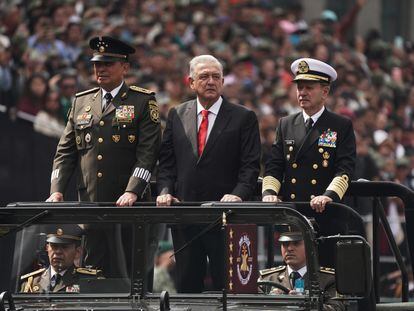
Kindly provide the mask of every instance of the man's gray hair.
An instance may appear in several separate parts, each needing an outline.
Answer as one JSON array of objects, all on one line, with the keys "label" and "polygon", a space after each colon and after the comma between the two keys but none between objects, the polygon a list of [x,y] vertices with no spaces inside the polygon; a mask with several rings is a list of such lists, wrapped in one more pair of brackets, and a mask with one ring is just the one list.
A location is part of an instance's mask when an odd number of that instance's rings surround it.
[{"label": "man's gray hair", "polygon": [[222,77],[223,75],[223,66],[218,59],[211,55],[201,55],[194,57],[190,62],[190,77],[195,80],[195,69],[198,64],[209,64],[218,66],[220,70]]}]

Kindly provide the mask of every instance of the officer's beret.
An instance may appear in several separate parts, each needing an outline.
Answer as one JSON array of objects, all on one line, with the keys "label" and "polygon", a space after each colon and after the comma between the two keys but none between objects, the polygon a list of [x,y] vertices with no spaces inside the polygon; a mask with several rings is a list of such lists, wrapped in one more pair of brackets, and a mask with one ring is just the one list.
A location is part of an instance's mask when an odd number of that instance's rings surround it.
[{"label": "officer's beret", "polygon": [[315,59],[309,58],[301,58],[294,61],[291,66],[291,71],[295,76],[293,80],[294,82],[299,81],[313,81],[324,82],[329,83],[337,79],[337,73],[335,69],[326,63]]},{"label": "officer's beret", "polygon": [[298,231],[295,231],[291,232],[285,232],[281,234],[278,240],[280,242],[290,242],[299,241],[303,240],[302,233]]},{"label": "officer's beret", "polygon": [[128,62],[128,54],[135,54],[135,49],[129,45],[117,39],[107,36],[103,36],[101,37],[93,37],[89,42],[90,49],[94,50],[93,56],[91,59],[92,62],[112,62],[121,61]]},{"label": "officer's beret", "polygon": [[76,244],[80,243],[82,234],[83,234],[83,231],[78,225],[74,224],[65,224],[61,225],[58,225],[55,230],[51,233],[47,235],[46,243],[63,244],[69,244],[76,243]]}]

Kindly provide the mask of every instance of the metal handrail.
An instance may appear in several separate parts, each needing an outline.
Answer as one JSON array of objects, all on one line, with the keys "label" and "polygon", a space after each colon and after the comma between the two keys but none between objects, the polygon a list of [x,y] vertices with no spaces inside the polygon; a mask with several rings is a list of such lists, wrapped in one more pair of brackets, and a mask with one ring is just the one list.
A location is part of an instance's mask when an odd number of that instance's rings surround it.
[{"label": "metal handrail", "polygon": [[[403,185],[392,182],[378,181],[352,181],[347,192],[347,196],[360,197],[374,197],[372,209],[373,217],[373,273],[375,289],[376,302],[380,301],[378,293],[379,289],[379,245],[378,241],[379,235],[379,223],[381,222],[398,266],[401,272],[402,280],[402,301],[407,302],[409,298],[409,293],[408,288],[409,284],[408,277],[408,272],[399,249],[393,235],[383,206],[378,198],[385,197],[397,197],[401,199],[404,204],[405,210],[407,239],[413,236],[414,227],[407,224],[412,224],[414,220],[414,191]],[[408,243],[412,260],[413,260],[414,248],[413,243]]]}]

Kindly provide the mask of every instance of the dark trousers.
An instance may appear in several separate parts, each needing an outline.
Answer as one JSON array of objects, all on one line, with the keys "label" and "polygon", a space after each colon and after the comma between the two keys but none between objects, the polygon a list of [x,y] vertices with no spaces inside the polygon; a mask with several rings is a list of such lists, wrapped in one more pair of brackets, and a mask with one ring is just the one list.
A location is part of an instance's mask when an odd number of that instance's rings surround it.
[{"label": "dark trousers", "polygon": [[[210,271],[212,282],[212,290],[221,291],[224,286],[224,233],[219,229],[214,229],[193,242],[175,256],[176,262],[177,291],[181,293],[200,293],[205,290],[205,286],[204,281],[208,265]],[[183,245],[194,237],[206,227],[204,226],[191,225],[189,226],[172,226],[172,235],[175,251],[182,247]]]}]

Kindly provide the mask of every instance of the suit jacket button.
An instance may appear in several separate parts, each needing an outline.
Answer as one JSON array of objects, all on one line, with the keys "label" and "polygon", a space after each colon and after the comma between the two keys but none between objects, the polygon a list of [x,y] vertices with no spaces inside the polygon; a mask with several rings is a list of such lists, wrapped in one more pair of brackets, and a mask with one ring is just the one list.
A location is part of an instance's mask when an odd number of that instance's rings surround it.
[{"label": "suit jacket button", "polygon": [[102,155],[98,155],[97,158],[98,160],[102,160],[103,156]]},{"label": "suit jacket button", "polygon": [[98,138],[98,142],[101,143],[103,142],[103,138],[99,137],[101,138]]},{"label": "suit jacket button", "polygon": [[293,147],[291,145],[289,148],[290,153],[292,150],[293,152]]},{"label": "suit jacket button", "polygon": [[98,178],[100,178],[104,175],[100,172],[97,173]]},{"label": "suit jacket button", "polygon": [[315,196],[316,195],[311,195],[310,197],[311,201]]},{"label": "suit jacket button", "polygon": [[314,186],[317,182],[315,179],[312,179],[311,182]]},{"label": "suit jacket button", "polygon": [[103,120],[102,119],[99,123],[100,126],[104,126],[104,124],[105,124]]},{"label": "suit jacket button", "polygon": [[291,183],[294,184],[296,183],[296,179],[294,178],[292,178]]},{"label": "suit jacket button", "polygon": [[293,194],[290,195],[291,199],[295,199],[296,195],[295,197],[295,194],[291,193]]},{"label": "suit jacket button", "polygon": [[317,164],[313,164],[312,168],[313,166],[313,169],[317,169],[318,167],[318,165]]},{"label": "suit jacket button", "polygon": [[293,167],[294,169],[298,167],[297,163],[293,163],[292,165],[292,169]]}]

